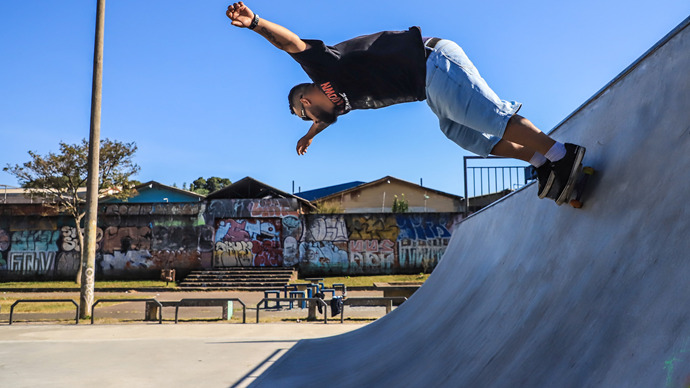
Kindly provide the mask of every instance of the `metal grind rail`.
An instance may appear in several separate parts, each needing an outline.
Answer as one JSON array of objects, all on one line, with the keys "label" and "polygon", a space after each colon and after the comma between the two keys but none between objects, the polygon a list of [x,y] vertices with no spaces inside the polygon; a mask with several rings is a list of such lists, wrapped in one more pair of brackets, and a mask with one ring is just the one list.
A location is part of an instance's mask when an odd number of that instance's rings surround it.
[{"label": "metal grind rail", "polygon": [[402,304],[403,302],[407,301],[407,297],[357,297],[353,298],[347,298],[343,299],[343,304],[340,310],[340,322],[344,324],[345,306],[357,307],[368,306],[373,306],[386,307],[386,314],[389,314],[392,310],[394,303]]},{"label": "metal grind rail", "polygon": [[260,306],[264,303],[268,301],[279,302],[310,302],[314,301],[318,303],[323,307],[324,307],[323,311],[324,317],[324,324],[328,324],[327,314],[328,306],[325,301],[319,298],[264,298],[258,303],[256,307],[257,311],[256,318],[256,323],[259,323]]},{"label": "metal grind rail", "polygon": [[92,306],[91,319],[91,324],[94,324],[95,312],[95,307],[101,302],[146,302],[153,303],[157,304],[159,308],[158,313],[159,311],[159,324],[162,324],[162,305],[158,300],[151,298],[147,299],[100,299],[95,302]]},{"label": "metal grind rail", "polygon": [[[237,298],[186,298],[178,301],[175,310],[175,324],[179,323],[178,322],[179,307],[189,306],[193,307],[215,302],[217,303],[228,302],[238,302],[242,305],[243,313],[243,319],[242,323],[246,323],[246,307],[245,303],[241,300]],[[221,304],[213,304],[219,306]],[[231,316],[233,314],[230,312]]]},{"label": "metal grind rail", "polygon": [[76,308],[75,320],[75,324],[79,324],[79,306],[74,300],[70,299],[21,299],[15,301],[11,306],[9,318],[9,325],[13,324],[13,317],[14,309],[18,304],[23,303],[72,303]]}]

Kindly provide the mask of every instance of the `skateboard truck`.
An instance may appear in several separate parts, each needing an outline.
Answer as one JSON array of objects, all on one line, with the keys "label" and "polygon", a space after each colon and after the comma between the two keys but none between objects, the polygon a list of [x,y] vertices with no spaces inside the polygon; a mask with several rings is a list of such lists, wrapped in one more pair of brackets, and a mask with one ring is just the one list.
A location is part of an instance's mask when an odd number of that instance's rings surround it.
[{"label": "skateboard truck", "polygon": [[569,203],[573,208],[581,208],[583,204],[582,198],[584,190],[586,189],[589,178],[595,174],[595,170],[591,167],[587,166],[584,167],[580,164],[580,173],[574,188]]}]

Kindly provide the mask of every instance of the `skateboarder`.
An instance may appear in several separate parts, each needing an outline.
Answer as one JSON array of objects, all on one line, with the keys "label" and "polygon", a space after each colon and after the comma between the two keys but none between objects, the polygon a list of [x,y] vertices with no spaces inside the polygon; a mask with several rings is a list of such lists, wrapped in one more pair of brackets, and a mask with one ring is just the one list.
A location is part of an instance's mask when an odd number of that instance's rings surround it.
[{"label": "skateboarder", "polygon": [[253,30],[298,62],[313,82],[294,86],[288,96],[291,113],[312,123],[306,135],[298,141],[296,149],[299,155],[305,154],[314,137],[336,121],[338,117],[356,109],[376,109],[399,103],[425,100],[438,118],[441,129],[447,137],[465,149],[484,157],[490,154],[518,159],[528,162],[536,168],[539,183],[538,194],[540,198],[559,198],[571,194],[564,192],[570,177],[574,176],[585,153],[584,147],[556,142],[525,118],[517,114],[522,104],[502,100],[493,92],[460,47],[448,39],[424,38],[419,27],[412,27],[405,31],[386,31],[358,37],[329,47],[319,40],[302,39],[286,28],[262,18],[241,1],[228,6],[226,14],[234,26]]}]

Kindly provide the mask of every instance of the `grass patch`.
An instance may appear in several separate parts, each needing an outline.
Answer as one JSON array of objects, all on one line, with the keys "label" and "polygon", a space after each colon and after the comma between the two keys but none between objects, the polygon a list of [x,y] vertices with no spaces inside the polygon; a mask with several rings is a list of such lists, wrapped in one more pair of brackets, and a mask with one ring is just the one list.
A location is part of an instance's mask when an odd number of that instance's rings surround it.
[{"label": "grass patch", "polygon": [[[140,281],[95,281],[95,289],[104,288],[125,288],[129,289],[142,288],[162,288],[177,289],[176,285],[173,281],[166,286],[166,282],[162,281],[148,280],[144,280]],[[0,288],[11,289],[43,289],[48,288],[69,289],[80,290],[80,286],[72,281],[37,281],[33,282],[0,282]]]},{"label": "grass patch", "polygon": [[[13,324],[44,324],[48,323],[53,324],[60,324],[67,325],[69,324],[74,325],[75,321],[74,317],[70,318],[49,318],[39,319],[35,318],[29,319],[21,319],[13,318]],[[85,320],[81,319],[78,323],[83,324],[90,323],[90,321]]]},{"label": "grass patch", "polygon": [[[75,306],[69,302],[48,302],[46,303],[38,302],[19,303],[14,310],[15,313],[58,313],[75,311]],[[0,297],[0,310],[3,314],[5,313],[9,314],[12,305],[18,300],[24,298],[10,297]],[[117,295],[115,296],[110,296],[106,299],[149,299],[146,297],[133,297],[130,295]],[[125,303],[116,301],[112,302],[101,302],[95,307],[98,309],[104,307]],[[30,298],[33,299],[55,299],[50,297],[45,297],[43,298]],[[79,298],[74,298],[74,302],[80,303]],[[99,298],[94,299],[98,300]]]},{"label": "grass patch", "polygon": [[[324,283],[330,285],[334,283],[340,283],[344,284],[348,287],[365,286],[373,286],[374,283],[381,282],[408,282],[417,283],[424,282],[428,278],[429,274],[417,274],[415,275],[392,275],[370,276],[351,276],[329,277],[324,278]],[[139,280],[137,281],[96,281],[95,285],[95,289],[113,288],[128,289],[157,288],[163,288],[171,290],[179,289],[173,281],[166,285],[166,281],[152,280]],[[34,281],[32,282],[0,282],[0,288],[7,289],[15,289],[18,291],[36,289],[65,289],[79,291],[81,287],[72,281]],[[295,283],[304,283],[305,279],[300,279]]]},{"label": "grass patch", "polygon": [[[418,274],[416,275],[391,275],[369,276],[354,276],[328,277],[324,278],[323,283],[329,285],[340,283],[344,284],[348,287],[373,286],[376,283],[382,282],[385,283],[397,283],[402,282],[417,283],[421,283],[427,280],[430,274]],[[294,283],[304,283],[303,278]]]},{"label": "grass patch", "polygon": [[[47,303],[34,302],[30,303],[21,303],[14,307],[14,313],[50,313],[73,312],[77,309],[72,303],[66,302],[59,302]],[[17,300],[12,299],[5,300],[0,300],[0,306],[3,313],[9,314],[11,307]]]}]

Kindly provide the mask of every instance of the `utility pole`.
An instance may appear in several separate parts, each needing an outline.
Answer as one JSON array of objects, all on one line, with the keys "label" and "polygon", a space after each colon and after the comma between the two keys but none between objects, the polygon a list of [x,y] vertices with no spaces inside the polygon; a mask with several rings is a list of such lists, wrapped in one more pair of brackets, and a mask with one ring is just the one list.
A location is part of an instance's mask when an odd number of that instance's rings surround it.
[{"label": "utility pole", "polygon": [[100,130],[101,114],[103,57],[105,0],[97,0],[97,9],[94,52],[90,128],[88,165],[85,237],[82,249],[82,265],[80,303],[80,317],[84,319],[92,314],[92,307],[94,300],[95,268],[97,222],[99,187]]}]

